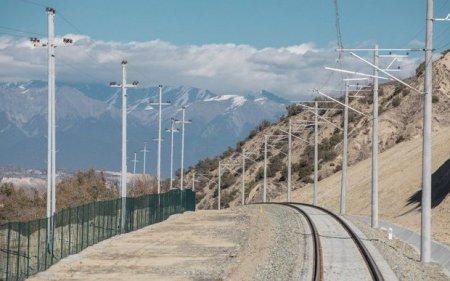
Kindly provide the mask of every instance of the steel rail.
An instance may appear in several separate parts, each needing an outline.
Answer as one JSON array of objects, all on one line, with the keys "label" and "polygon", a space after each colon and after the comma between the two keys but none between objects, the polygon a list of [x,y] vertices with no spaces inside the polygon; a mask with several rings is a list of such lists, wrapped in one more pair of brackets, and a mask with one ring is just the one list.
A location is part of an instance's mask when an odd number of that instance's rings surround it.
[{"label": "steel rail", "polygon": [[289,207],[295,210],[301,214],[306,220],[311,230],[311,235],[313,242],[313,250],[314,254],[313,263],[313,268],[312,281],[324,281],[323,274],[323,259],[322,250],[319,233],[311,217],[303,210],[297,206],[294,205],[294,203],[287,203],[269,202],[266,203],[253,203],[256,204],[260,204],[279,205]]},{"label": "steel rail", "polygon": [[340,217],[336,214],[324,208],[317,206],[309,204],[303,203],[297,203],[291,202],[293,203],[283,203],[288,206],[292,204],[305,206],[317,209],[322,211],[333,217],[337,221],[338,221],[349,234],[352,239],[355,243],[362,256],[364,260],[367,265],[373,280],[378,281],[385,281],[377,265],[369,251],[365,246],[362,241],[349,225]]}]

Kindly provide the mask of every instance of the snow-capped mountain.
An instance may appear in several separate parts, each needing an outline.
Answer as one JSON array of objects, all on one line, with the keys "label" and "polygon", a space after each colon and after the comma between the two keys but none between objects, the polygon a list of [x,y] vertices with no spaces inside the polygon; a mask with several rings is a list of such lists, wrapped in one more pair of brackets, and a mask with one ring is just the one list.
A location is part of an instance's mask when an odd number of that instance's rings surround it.
[{"label": "snow-capped mountain", "polygon": [[[264,120],[275,120],[283,114],[286,101],[269,92],[263,91],[257,95],[242,96],[230,94],[218,95],[207,90],[183,87],[163,87],[163,102],[170,101],[170,105],[163,107],[162,120],[164,129],[170,127],[170,117],[181,118],[180,107],[186,106],[186,118],[192,120],[191,124],[186,125],[185,162],[186,167],[201,159],[220,153],[229,146],[235,147],[236,142],[246,137],[251,129]],[[120,166],[121,119],[121,105],[122,101],[120,89],[97,84],[80,84],[58,83],[56,92],[57,138],[57,167],[75,169],[91,168],[117,170]],[[0,83],[0,156],[0,165],[16,165],[25,167],[46,168],[47,92],[46,81],[30,81],[18,83]],[[128,89],[128,158],[132,159],[136,151],[138,159],[142,160],[142,147],[146,141],[151,152],[147,156],[147,167],[155,171],[156,143],[151,140],[157,136],[158,110],[146,110],[149,100],[158,101],[159,91],[158,87]],[[168,176],[170,142],[169,134],[164,132],[163,153],[163,175]],[[174,164],[177,169],[180,165],[180,137],[178,133],[175,140],[175,153]],[[142,161],[138,165],[137,171],[142,172]],[[128,163],[129,171],[133,171],[133,164]]]}]

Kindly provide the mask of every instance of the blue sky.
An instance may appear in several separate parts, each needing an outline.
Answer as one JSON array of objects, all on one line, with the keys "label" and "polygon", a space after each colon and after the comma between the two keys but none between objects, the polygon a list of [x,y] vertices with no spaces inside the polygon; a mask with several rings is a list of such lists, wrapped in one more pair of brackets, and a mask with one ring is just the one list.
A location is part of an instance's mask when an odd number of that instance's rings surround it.
[{"label": "blue sky", "polygon": [[[121,1],[115,0],[67,0],[63,1],[37,0],[0,0],[0,63],[4,66],[0,71],[0,81],[14,81],[32,79],[46,79],[45,52],[30,48],[26,38],[34,35],[46,39],[46,20],[45,5],[56,8],[56,34],[62,36],[67,34],[76,39],[74,46],[69,49],[58,49],[57,72],[60,80],[102,83],[120,75],[120,59],[129,60],[130,75],[148,85],[184,85],[210,89],[219,93],[239,93],[256,92],[262,89],[272,91],[290,98],[323,84],[329,75],[323,68],[336,64],[336,36],[334,4],[332,0],[140,0]],[[423,47],[426,1],[396,0],[339,1],[340,24],[344,47],[372,47],[375,42],[385,48]],[[435,47],[439,52],[450,47],[450,23],[440,22],[435,25]],[[402,76],[410,76],[424,55],[420,52],[413,57],[399,62],[402,67]],[[450,0],[435,0],[435,17],[445,17],[450,11]],[[372,71],[365,66],[345,56],[344,66],[356,71]]]},{"label": "blue sky", "polygon": [[[120,41],[144,41],[154,39],[159,39],[176,44],[190,44],[223,43],[248,44],[259,48],[268,47],[281,47],[311,41],[320,46],[325,46],[336,39],[334,6],[332,0],[149,0],[135,0],[127,1],[107,0],[77,1],[1,0],[0,21],[1,25],[46,34],[46,20],[43,8],[35,4],[53,6],[57,11],[57,22],[56,31],[60,34],[82,32],[94,39]],[[345,45],[356,45],[365,41],[377,41],[382,45],[397,47],[406,46],[414,38],[423,40],[423,30],[425,10],[425,1],[397,0],[354,0],[339,1],[342,35]],[[443,5],[448,9],[450,5],[443,0],[436,0],[436,15],[442,12],[437,9]],[[447,15],[445,11],[441,16]],[[65,19],[74,25],[67,23]]]}]

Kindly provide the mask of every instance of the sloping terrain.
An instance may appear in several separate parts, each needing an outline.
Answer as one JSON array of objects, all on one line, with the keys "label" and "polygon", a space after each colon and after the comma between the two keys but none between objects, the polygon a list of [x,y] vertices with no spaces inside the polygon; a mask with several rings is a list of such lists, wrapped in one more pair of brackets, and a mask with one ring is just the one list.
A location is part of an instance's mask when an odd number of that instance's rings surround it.
[{"label": "sloping terrain", "polygon": [[[397,82],[390,82],[380,86],[379,95],[379,119],[380,185],[380,214],[382,218],[417,230],[419,223],[421,172],[422,111],[423,101],[422,95],[411,90]],[[313,120],[313,114],[298,106],[291,106],[286,116],[275,124],[264,123],[250,133],[247,139],[238,143],[235,149],[230,149],[218,157],[201,161],[191,169],[185,178],[190,180],[193,172],[205,175],[199,178],[200,183],[196,185],[198,193],[198,208],[205,209],[217,207],[217,194],[218,162],[233,163],[222,170],[222,207],[239,205],[241,201],[241,151],[245,149],[248,156],[254,160],[246,162],[247,168],[245,179],[246,188],[245,192],[246,202],[254,202],[261,201],[263,184],[264,142],[264,135],[285,134],[290,118],[296,135],[309,142],[308,144],[293,137],[292,186],[296,190],[294,198],[310,202],[310,183],[312,182],[314,129],[312,125],[304,126],[300,123]],[[433,161],[433,192],[434,238],[450,243],[449,234],[444,214],[450,209],[450,203],[446,198],[449,188],[447,184],[450,149],[446,149],[446,141],[450,135],[449,131],[450,119],[449,103],[450,81],[450,54],[448,53],[433,63]],[[372,104],[371,85],[364,87],[369,92],[361,92],[357,95],[363,98],[350,98],[350,105],[366,114],[365,116],[349,111],[349,170],[348,211],[353,214],[369,214],[370,194],[371,120]],[[336,208],[339,199],[342,141],[342,132],[326,122],[319,125],[319,171],[320,201],[324,206]],[[285,200],[287,181],[286,162],[287,142],[275,141],[269,146],[268,159],[268,199]],[[332,110],[321,110],[319,113],[337,126],[342,126],[342,113],[332,103],[319,103],[320,108],[334,107]],[[417,89],[423,89],[423,71],[420,65],[416,71],[417,76],[404,80]],[[350,96],[356,95],[353,91]]]}]

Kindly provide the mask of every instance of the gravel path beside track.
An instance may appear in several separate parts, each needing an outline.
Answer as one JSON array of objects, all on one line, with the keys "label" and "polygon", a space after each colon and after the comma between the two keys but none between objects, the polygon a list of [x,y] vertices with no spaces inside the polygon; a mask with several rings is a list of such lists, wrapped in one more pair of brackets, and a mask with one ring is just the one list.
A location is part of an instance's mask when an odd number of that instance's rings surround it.
[{"label": "gravel path beside track", "polygon": [[424,265],[420,262],[420,258],[416,251],[408,244],[397,239],[388,240],[388,233],[384,230],[371,228],[368,224],[355,220],[351,220],[355,226],[362,231],[388,262],[390,266],[397,276],[400,281],[420,280],[423,281],[448,281],[450,278],[444,274],[441,268],[437,264],[431,263],[428,265]]},{"label": "gravel path beside track", "polygon": [[[201,211],[175,215],[165,222],[150,226],[134,232],[115,237],[88,248],[80,253],[64,259],[46,271],[33,276],[28,280],[85,280],[89,281],[100,280],[110,281],[127,280],[150,280],[167,281],[190,280],[195,281],[218,280],[244,281],[311,280],[313,262],[311,233],[304,218],[291,208],[277,205],[251,205],[219,211]],[[449,280],[439,267],[433,264],[426,266],[422,265],[414,249],[398,240],[388,240],[386,233],[378,229],[373,229],[363,223],[346,218],[357,226],[378,249],[400,280],[435,280],[440,281]]]}]

